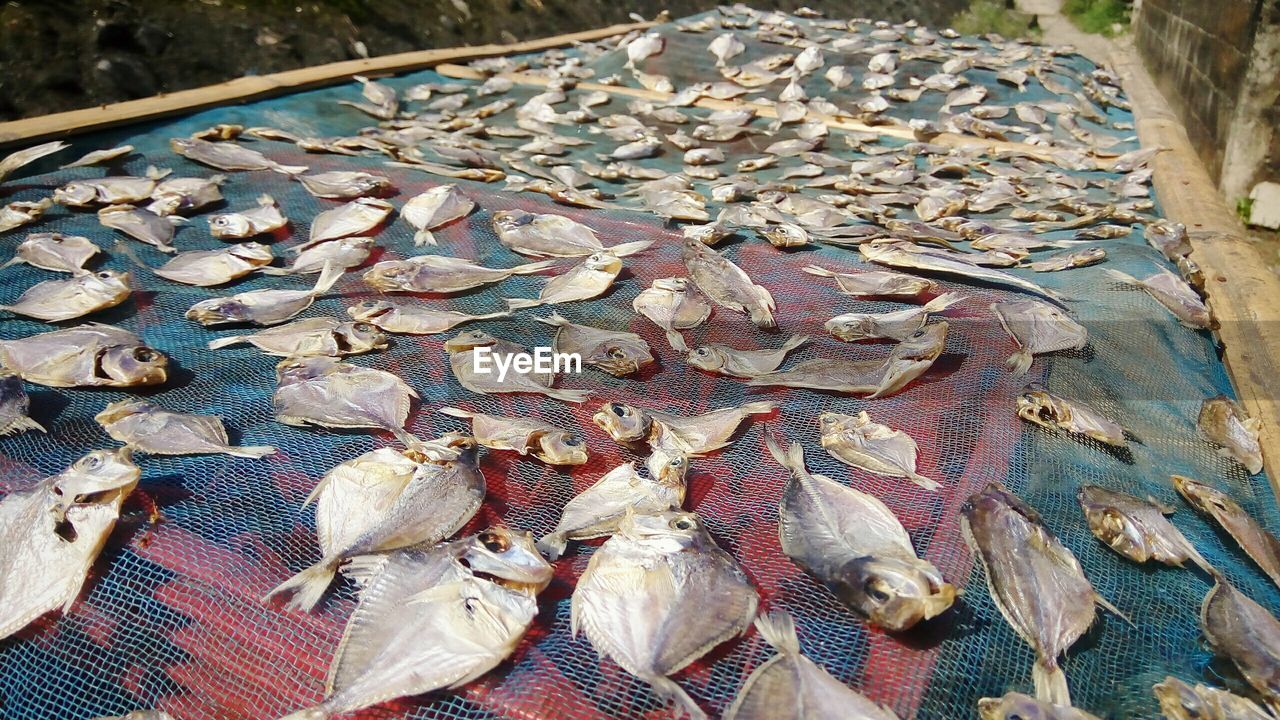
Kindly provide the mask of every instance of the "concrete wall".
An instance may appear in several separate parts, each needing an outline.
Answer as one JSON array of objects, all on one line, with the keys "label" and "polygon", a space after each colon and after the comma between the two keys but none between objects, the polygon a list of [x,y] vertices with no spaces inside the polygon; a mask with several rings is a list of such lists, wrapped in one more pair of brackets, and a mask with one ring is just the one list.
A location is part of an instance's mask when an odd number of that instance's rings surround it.
[{"label": "concrete wall", "polygon": [[1250,188],[1259,181],[1280,178],[1280,77],[1280,0],[1143,0],[1136,8],[1134,23],[1135,42],[1158,86],[1181,116],[1193,143],[1230,203],[1248,195]]}]

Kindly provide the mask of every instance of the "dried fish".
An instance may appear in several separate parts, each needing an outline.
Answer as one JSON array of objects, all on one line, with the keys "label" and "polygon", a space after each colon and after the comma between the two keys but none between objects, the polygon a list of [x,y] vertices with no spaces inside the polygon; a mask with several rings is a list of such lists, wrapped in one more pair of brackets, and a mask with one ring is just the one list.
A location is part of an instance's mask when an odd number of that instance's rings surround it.
[{"label": "dried fish", "polygon": [[0,437],[36,430],[43,433],[47,430],[36,421],[28,417],[30,401],[20,377],[0,367]]},{"label": "dried fish", "polygon": [[15,264],[26,263],[39,268],[55,272],[64,272],[77,275],[87,272],[83,267],[101,250],[90,239],[80,236],[64,235],[60,233],[33,233],[17,246],[14,257],[0,267],[7,267]]},{"label": "dried fish", "polygon": [[554,259],[520,265],[510,268],[488,268],[460,258],[431,255],[422,255],[399,260],[384,261],[377,263],[362,275],[364,282],[380,292],[410,292],[450,294],[501,281],[515,275],[525,275],[539,272],[554,266]]},{"label": "dried fish", "polygon": [[297,253],[319,243],[344,237],[368,235],[372,230],[382,224],[394,209],[390,202],[376,198],[361,197],[335,208],[320,213],[312,220],[309,239],[305,242],[292,248]]},{"label": "dried fish", "polygon": [[1086,328],[1073,320],[1058,308],[1036,300],[1014,300],[992,304],[990,308],[1018,347],[1018,351],[1008,358],[1005,365],[1013,370],[1015,376],[1023,375],[1030,369],[1034,356],[1063,350],[1083,348],[1087,344],[1088,334]]},{"label": "dried fish", "polygon": [[34,146],[9,154],[0,160],[0,182],[4,181],[11,173],[41,158],[61,151],[71,146],[68,142],[60,141],[54,141]]},{"label": "dried fish", "polygon": [[674,349],[682,352],[688,349],[679,330],[697,327],[708,319],[712,309],[710,304],[695,286],[690,286],[687,278],[657,278],[633,300],[632,306],[635,312],[648,318],[665,331],[669,342]]},{"label": "dried fish", "polygon": [[644,240],[616,245],[606,249],[596,235],[594,230],[565,216],[552,214],[535,214],[517,210],[513,211],[500,211],[493,214],[492,224],[500,242],[514,252],[533,257],[582,257],[605,251],[617,257],[624,257],[641,251],[653,244],[654,240]]},{"label": "dried fish", "polygon": [[654,359],[646,342],[638,334],[606,330],[573,323],[556,313],[546,318],[536,318],[541,322],[557,328],[553,343],[553,352],[578,355],[585,364],[596,367],[619,378],[634,373],[653,363]]},{"label": "dried fish", "polygon": [[780,348],[757,350],[738,350],[725,345],[715,344],[702,346],[690,352],[686,359],[689,365],[704,370],[732,377],[749,378],[776,371],[788,354],[808,341],[810,336],[802,335],[792,335]]},{"label": "dried fish", "polygon": [[177,226],[186,222],[185,218],[172,215],[162,217],[148,210],[127,205],[112,205],[98,211],[99,223],[105,227],[117,230],[136,240],[152,246],[163,252],[176,253],[176,248],[171,244]]},{"label": "dried fish", "polygon": [[167,358],[160,352],[149,347],[135,334],[116,327],[94,323],[87,323],[76,327],[0,342],[0,366],[29,382],[54,387],[129,387],[163,384],[166,379]]},{"label": "dried fish", "polygon": [[548,464],[571,466],[585,464],[588,460],[588,453],[581,438],[571,432],[536,419],[525,417],[505,417],[484,414],[447,406],[439,408],[438,413],[471,420],[472,435],[477,443],[489,449],[514,451],[522,455],[528,454]]},{"label": "dried fish", "polygon": [[1184,476],[1173,475],[1171,479],[1175,488],[1194,509],[1215,521],[1263,571],[1275,584],[1280,585],[1280,541],[1251,516],[1233,499],[1225,493],[1205,484]]},{"label": "dried fish", "polygon": [[273,399],[277,421],[296,426],[315,425],[323,427],[384,429],[393,433],[404,443],[411,446],[416,439],[404,430],[411,402],[418,394],[396,375],[380,370],[355,366],[327,356],[284,359],[276,368],[277,384]]},{"label": "dried fish", "polygon": [[636,471],[634,462],[623,464],[608,472],[592,485],[567,503],[553,532],[539,540],[537,545],[552,561],[563,555],[569,540],[581,540],[610,535],[617,531],[619,524],[628,512],[650,514],[679,509],[683,502],[686,490],[685,479],[689,462],[688,457],[679,451],[658,448],[654,450],[646,462],[647,478]]},{"label": "dried fish", "polygon": [[1154,685],[1152,689],[1164,716],[1169,720],[1274,720],[1275,717],[1250,700],[1222,689],[1211,687],[1198,683],[1193,687],[1172,676],[1167,676],[1164,681]]},{"label": "dried fish", "polygon": [[196,303],[186,312],[185,317],[206,326],[234,323],[248,323],[261,326],[275,325],[291,319],[311,306],[316,298],[326,292],[341,278],[343,270],[327,264],[312,288],[307,290],[289,290],[269,289],[249,291],[230,296],[204,300]]},{"label": "dried fish", "polygon": [[774,401],[754,401],[735,407],[717,409],[700,415],[689,417],[636,407],[616,402],[605,403],[593,417],[593,422],[620,444],[647,442],[655,448],[674,449],[691,456],[701,455],[726,446],[732,442],[731,438],[742,423],[752,415],[771,413],[779,404]]},{"label": "dried fish", "polygon": [[10,304],[0,304],[0,309],[47,322],[57,322],[78,318],[96,312],[118,306],[131,295],[129,272],[102,271],[77,275],[70,278],[43,281],[29,288]]},{"label": "dried fish", "polygon": [[669,511],[643,515],[627,513],[619,524],[618,531],[593,554],[573,593],[571,625],[574,635],[583,632],[600,655],[614,660],[625,670],[653,686],[661,696],[674,700],[683,712],[699,720],[707,716],[669,676],[710,651],[716,645],[742,633],[754,618],[758,602],[757,593],[732,557],[716,546],[697,514]]},{"label": "dried fish", "polygon": [[1091,247],[1083,249],[1054,254],[1041,260],[1027,263],[1027,267],[1037,272],[1050,272],[1089,266],[1103,261],[1107,257],[1104,249],[1096,247]]},{"label": "dried fish", "polygon": [[219,349],[242,343],[249,343],[266,354],[284,357],[303,357],[318,356],[339,357],[386,349],[388,342],[386,335],[378,328],[366,322],[342,322],[330,316],[303,319],[245,335],[235,335],[216,339],[208,343],[209,349]]},{"label": "dried fish", "polygon": [[29,490],[9,493],[0,502],[0,525],[5,551],[0,557],[0,576],[11,580],[0,585],[0,640],[12,635],[55,608],[67,613],[78,598],[89,570],[116,524],[124,499],[135,489],[142,471],[132,462],[128,448],[115,450],[96,450],[82,457],[64,471],[40,482]]},{"label": "dried fish", "polygon": [[420,306],[381,300],[365,300],[347,309],[349,313],[354,319],[369,323],[388,332],[403,334],[436,334],[445,332],[462,323],[510,316],[510,312],[506,311],[477,315],[470,315],[454,311],[436,310]]},{"label": "dried fish", "polygon": [[608,252],[599,252],[591,255],[564,273],[551,278],[543,287],[537,299],[513,298],[504,298],[509,310],[513,310],[538,306],[546,304],[554,304],[587,300],[597,297],[609,289],[623,267],[620,259]]},{"label": "dried fish", "polygon": [[1230,659],[1244,678],[1261,697],[1273,714],[1280,713],[1280,659],[1280,622],[1269,611],[1220,578],[1206,596],[1201,608],[1201,630],[1215,652]]},{"label": "dried fish", "polygon": [[310,194],[316,197],[330,199],[353,199],[361,197],[376,196],[389,192],[393,185],[387,177],[357,171],[331,171],[322,173],[298,175],[294,176]]},{"label": "dried fish", "polygon": [[1125,493],[1109,490],[1096,485],[1088,484],[1080,487],[1077,497],[1092,533],[1100,540],[1121,555],[1139,564],[1153,560],[1168,565],[1182,567],[1185,561],[1190,560],[1212,575],[1218,574],[1185,537],[1165,516],[1172,513],[1172,508],[1159,504],[1151,498],[1145,500]]},{"label": "dried fish", "polygon": [[345,270],[359,266],[367,260],[376,244],[374,238],[357,236],[328,241],[311,246],[299,252],[288,266],[280,268],[272,267],[262,267],[259,272],[268,275],[283,275],[314,274],[322,272],[327,265],[339,270]]},{"label": "dried fish", "polygon": [[1000,698],[983,698],[978,701],[978,713],[981,720],[1100,720],[1097,716],[1070,706],[1045,702],[1021,693],[1011,692]]},{"label": "dried fish", "polygon": [[774,299],[767,289],[754,283],[742,269],[718,253],[695,240],[685,240],[682,256],[691,278],[700,291],[717,304],[749,315],[753,323],[762,328],[777,327],[772,313],[775,309]]},{"label": "dried fish", "polygon": [[882,271],[868,271],[852,274],[835,272],[818,266],[811,265],[802,268],[803,272],[821,277],[833,278],[842,293],[855,296],[877,296],[913,298],[925,292],[933,292],[938,288],[937,283],[931,280],[897,273]]},{"label": "dried fish", "polygon": [[281,211],[275,200],[269,195],[263,194],[257,200],[258,206],[252,209],[236,213],[223,213],[211,215],[208,219],[211,236],[220,239],[241,239],[271,233],[288,225],[289,220]]},{"label": "dried fish", "polygon": [[1126,442],[1124,428],[1111,419],[1089,406],[1051,393],[1039,383],[1030,383],[1016,399],[1017,413],[1023,419],[1045,428],[1081,434],[1112,446],[1123,447]]},{"label": "dried fish", "polygon": [[906,433],[873,421],[865,410],[854,416],[826,411],[819,416],[822,446],[836,459],[848,465],[883,476],[905,478],[928,490],[935,490],[940,486],[937,482],[916,472],[918,448],[914,440]]},{"label": "dried fish", "polygon": [[1103,272],[1116,281],[1141,288],[1176,317],[1181,324],[1192,329],[1213,329],[1214,325],[1211,315],[1203,300],[1190,285],[1176,275],[1162,268],[1150,276],[1141,280],[1133,276],[1104,267]]},{"label": "dried fish", "polygon": [[1070,696],[1065,676],[1057,660],[1094,622],[1096,604],[1121,615],[1096,592],[1084,574],[1076,557],[1044,526],[1038,513],[998,483],[992,483],[968,500],[961,509],[963,531],[967,542],[982,563],[991,597],[1007,622],[1034,650],[1037,657],[1032,673],[1038,701],[1070,707]]},{"label": "dried fish", "polygon": [[170,148],[176,153],[196,162],[225,171],[243,171],[270,170],[292,176],[307,172],[309,168],[305,166],[291,166],[279,164],[257,151],[231,142],[213,142],[196,138],[174,138],[170,140]]},{"label": "dried fish", "polygon": [[157,180],[163,176],[163,172],[149,167],[148,175],[144,177],[120,176],[111,176],[103,178],[73,180],[54,190],[52,198],[56,203],[70,207],[85,208],[98,205],[136,204],[149,199],[157,186]]},{"label": "dried fish", "polygon": [[[464,388],[480,394],[499,393],[531,393],[542,394],[561,401],[576,403],[584,402],[591,393],[587,390],[560,388],[552,388],[558,369],[548,372],[537,369],[532,353],[520,345],[496,338],[481,330],[472,330],[458,335],[446,341],[444,345],[454,377]],[[527,362],[516,362],[519,357],[527,358]]]},{"label": "dried fish", "polygon": [[966,299],[957,293],[945,293],[932,299],[923,306],[884,313],[847,313],[832,318],[825,323],[824,328],[836,338],[849,342],[876,339],[904,340],[922,328],[927,322],[931,313],[938,313]]},{"label": "dried fish", "polygon": [[4,233],[30,223],[34,222],[43,216],[44,212],[54,204],[50,198],[45,198],[39,201],[31,202],[16,201],[0,207],[0,233]]},{"label": "dried fish", "polygon": [[842,485],[822,475],[811,475],[805,467],[803,449],[797,443],[784,450],[772,436],[767,436],[767,445],[774,459],[790,473],[781,501],[779,533],[783,551],[802,568],[816,576],[845,604],[873,624],[894,632],[906,630],[949,609],[957,593],[932,564],[917,556],[906,531],[893,513],[874,496]]},{"label": "dried fish", "polygon": [[434,187],[410,199],[401,210],[401,215],[416,231],[414,238],[415,245],[436,244],[432,231],[462,218],[469,214],[476,206],[474,202],[460,191],[456,185],[449,184]]},{"label": "dried fish", "polygon": [[[274,257],[269,247],[255,242],[247,242],[213,250],[181,252],[175,255],[161,267],[152,269],[154,274],[174,282],[201,287],[207,287],[221,285],[249,274],[269,264]],[[128,248],[123,247],[119,249],[126,254],[132,254]]]},{"label": "dried fish", "polygon": [[164,216],[176,214],[189,214],[224,200],[220,187],[226,178],[219,173],[208,178],[186,177],[169,178],[158,183],[151,195],[152,202],[145,207],[156,215]]},{"label": "dried fish", "polygon": [[247,458],[260,458],[277,452],[273,446],[231,446],[222,419],[216,416],[180,413],[167,410],[149,401],[134,399],[124,399],[110,404],[95,416],[95,421],[114,439],[123,443],[132,451],[158,455],[224,454]]},{"label": "dried fish", "polygon": [[884,243],[878,242],[861,244],[858,249],[866,259],[877,264],[934,272],[955,276],[969,282],[978,281],[1011,287],[1043,297],[1059,304],[1063,302],[1062,298],[1054,292],[1016,276],[996,270],[979,267],[940,252],[897,241]]},{"label": "dried fish", "polygon": [[1221,446],[1218,454],[1235,459],[1252,475],[1263,471],[1263,458],[1259,438],[1261,422],[1248,416],[1242,407],[1230,398],[1221,395],[1206,400],[1202,403],[1197,422],[1199,433],[1208,441]]}]

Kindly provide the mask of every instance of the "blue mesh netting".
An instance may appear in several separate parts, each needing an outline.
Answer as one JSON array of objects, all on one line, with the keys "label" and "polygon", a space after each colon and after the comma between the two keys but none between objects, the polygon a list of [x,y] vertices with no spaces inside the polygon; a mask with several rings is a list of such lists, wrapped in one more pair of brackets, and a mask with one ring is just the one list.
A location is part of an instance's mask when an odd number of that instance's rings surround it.
[{"label": "blue mesh netting", "polygon": [[[505,267],[523,261],[498,243],[489,225],[492,212],[512,208],[565,214],[595,228],[607,244],[655,238],[653,249],[625,260],[627,271],[602,299],[555,308],[570,320],[642,334],[658,357],[657,368],[628,379],[588,370],[561,383],[595,390],[594,400],[576,407],[533,396],[478,396],[461,389],[446,368],[441,337],[396,336],[390,350],[350,360],[402,375],[421,395],[408,428],[423,438],[463,425],[433,411],[446,403],[497,414],[538,416],[587,436],[592,462],[566,471],[500,451],[482,454],[489,500],[467,532],[497,521],[541,535],[554,527],[561,506],[608,470],[638,456],[613,444],[589,420],[600,402],[615,400],[688,415],[765,396],[783,403],[770,428],[806,446],[809,468],[874,493],[899,515],[919,550],[965,593],[951,613],[899,637],[869,628],[781,554],[775,529],[784,471],[767,458],[759,421],[727,449],[692,463],[687,501],[759,588],[765,606],[794,613],[804,651],[842,680],[908,719],[971,717],[977,697],[1030,688],[1031,652],[1001,619],[959,534],[958,508],[987,482],[1002,481],[1032,504],[1080,559],[1099,591],[1136,621],[1134,627],[1105,615],[1063,662],[1077,705],[1112,719],[1157,717],[1149,686],[1170,673],[1188,680],[1237,683],[1200,644],[1197,614],[1207,584],[1192,571],[1135,566],[1103,547],[1089,533],[1073,497],[1086,481],[1171,501],[1170,472],[1201,478],[1228,490],[1269,527],[1276,527],[1276,506],[1265,477],[1249,477],[1194,434],[1200,399],[1232,390],[1209,334],[1186,330],[1145,294],[1121,288],[1095,268],[1045,274],[1014,270],[1072,298],[1071,311],[1091,334],[1086,350],[1039,358],[1027,378],[1013,378],[1002,364],[1014,346],[986,308],[1010,292],[943,281],[970,299],[944,314],[952,326],[946,352],[923,378],[892,398],[868,401],[801,390],[759,390],[687,367],[651,323],[634,315],[630,301],[655,278],[685,274],[679,256],[679,228],[641,209],[584,210],[556,205],[543,195],[505,193],[500,184],[459,183],[481,209],[436,233],[439,248],[414,248],[410,226],[395,217],[377,235],[381,260],[433,251]],[[90,718],[145,707],[162,707],[178,718],[270,719],[315,702],[355,592],[344,580],[313,616],[261,605],[264,592],[318,558],[312,511],[300,511],[302,500],[330,467],[393,440],[385,435],[287,427],[272,420],[275,360],[247,346],[209,352],[207,341],[239,330],[206,330],[181,317],[196,300],[257,288],[310,286],[310,278],[248,277],[227,288],[199,289],[173,284],[136,270],[134,297],[93,319],[134,330],[172,358],[172,379],[160,388],[139,392],[174,410],[220,414],[239,443],[277,445],[281,454],[259,461],[222,457],[144,457],[142,489],[157,501],[166,520],[149,532],[134,519],[119,526],[71,614],[50,615],[0,644],[0,714],[9,719]],[[661,699],[569,633],[569,596],[596,543],[586,543],[562,558],[535,625],[507,664],[461,690],[396,700],[352,718],[667,718]],[[853,272],[866,267],[855,250],[823,246],[781,252],[748,232],[720,247],[778,299],[779,333],[765,333],[722,308],[688,342],[774,348],[793,331],[815,336],[791,361],[819,356],[882,357],[885,346],[841,344],[823,333],[822,322],[840,312],[898,309],[895,303],[855,301],[799,269],[810,263]],[[140,175],[148,163],[203,177],[216,172],[171,154],[167,141],[220,122],[274,126],[308,137],[353,134],[373,121],[336,100],[359,98],[354,84],[224,108],[80,138],[66,155],[128,141],[139,153],[108,171]],[[102,407],[131,393],[111,390],[57,390],[30,386],[35,418],[51,430],[0,439],[0,488],[18,490],[111,442],[92,420]],[[921,472],[943,484],[938,494],[842,466],[818,447],[817,415],[861,410],[912,435],[921,448]],[[1019,423],[1012,398],[1031,379],[1095,406],[1120,420],[1136,437],[1125,454]],[[710,712],[723,712],[749,672],[773,653],[754,632],[715,650],[675,678]],[[274,196],[294,223],[276,251],[306,237],[311,217],[331,206],[275,172],[234,173],[223,188],[228,209],[247,208],[264,192]],[[1275,587],[1206,521],[1185,507],[1172,520],[1231,582],[1275,610]],[[288,144],[245,140],[278,161],[323,170],[364,169],[391,177],[396,205],[443,180],[417,171],[384,167],[380,156],[309,155]],[[715,78],[704,46],[714,34],[683,34],[663,25],[668,50],[643,65],[681,83]],[[92,213],[53,208],[39,223],[1,238],[9,250],[30,230],[88,235],[108,252],[103,268],[130,269]],[[472,313],[500,310],[502,297],[535,296],[541,280],[519,276],[499,285],[424,303]],[[0,189],[5,202],[38,199],[69,180],[109,172],[92,167],[13,177]],[[1110,267],[1141,276],[1163,263],[1138,229],[1128,238],[1103,242]],[[537,309],[476,326],[530,346],[550,343],[551,329],[532,320],[550,309]],[[346,317],[345,307],[373,293],[352,273],[302,315]],[[970,70],[965,76],[992,89],[992,102],[1035,101],[1052,97],[1032,79],[1024,93],[995,83],[989,70]],[[3,269],[3,302],[50,274],[20,265]],[[199,216],[175,236],[181,250],[219,247]],[[587,160],[617,144],[580,126],[556,128],[595,141],[570,157]],[[844,105],[866,95],[857,85],[837,93],[815,76],[808,90]],[[788,134],[723,144],[731,163]],[[929,92],[918,106],[894,106],[894,117],[933,116],[943,96]],[[46,331],[42,323],[5,317],[0,339]],[[1114,173],[1092,172],[1087,197],[1105,202]],[[397,88],[449,79],[425,70],[386,81]],[[600,76],[618,71],[623,59],[616,50],[589,61]],[[681,154],[670,148],[640,165],[677,171]],[[833,134],[826,150],[852,161],[864,157]],[[937,62],[911,60],[898,77],[936,73]],[[792,48],[749,42],[744,60]],[[628,113],[624,97],[593,109],[599,114]],[[857,74],[869,56],[853,52],[840,60]],[[1081,73],[1092,67],[1077,55],[1056,60]],[[800,161],[792,158],[758,175],[769,180]],[[519,86],[508,95],[523,101],[538,90]],[[885,139],[875,145],[901,154],[902,142]],[[137,253],[157,265],[161,254],[142,247]],[[1041,188],[1047,177],[1030,175],[1023,182]],[[510,125],[512,110],[487,122]],[[1133,120],[1111,109],[1112,123]]]}]

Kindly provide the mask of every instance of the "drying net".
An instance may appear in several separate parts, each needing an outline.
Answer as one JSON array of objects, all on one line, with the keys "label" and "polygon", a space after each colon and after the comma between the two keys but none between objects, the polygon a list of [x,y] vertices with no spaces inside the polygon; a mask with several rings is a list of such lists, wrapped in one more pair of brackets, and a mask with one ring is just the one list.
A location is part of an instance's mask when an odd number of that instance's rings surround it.
[{"label": "drying net", "polygon": [[[498,243],[489,225],[492,212],[510,208],[559,213],[595,228],[607,245],[652,238],[653,249],[625,259],[627,270],[606,296],[554,308],[572,321],[641,334],[658,357],[656,367],[631,378],[613,378],[589,368],[558,383],[595,391],[589,403],[573,407],[538,396],[479,396],[460,388],[446,367],[441,337],[396,336],[388,351],[349,360],[398,374],[421,394],[408,428],[422,438],[464,426],[434,410],[447,404],[494,414],[534,416],[580,432],[588,441],[592,461],[568,471],[502,452],[482,453],[489,499],[465,533],[499,522],[541,535],[555,527],[560,507],[614,466],[643,458],[615,445],[589,421],[601,402],[616,401],[688,415],[766,397],[782,403],[775,416],[749,423],[733,446],[692,463],[686,507],[702,515],[718,543],[738,560],[759,590],[763,608],[792,612],[804,651],[841,680],[908,719],[972,718],[977,698],[1030,689],[1031,651],[1000,617],[960,535],[958,510],[966,498],[989,482],[1003,482],[1034,506],[1081,562],[1098,591],[1134,620],[1132,626],[1105,612],[1063,661],[1076,705],[1109,718],[1157,718],[1150,686],[1167,675],[1239,688],[1238,678],[1201,645],[1196,615],[1208,583],[1193,571],[1131,565],[1090,536],[1074,498],[1086,481],[1174,503],[1170,472],[1201,478],[1230,492],[1266,525],[1277,527],[1276,505],[1264,477],[1250,477],[1195,435],[1195,418],[1202,398],[1232,391],[1210,335],[1185,329],[1149,297],[1108,280],[1096,268],[1033,276],[1073,300],[1070,310],[1090,331],[1087,349],[1039,358],[1027,378],[1013,378],[1003,363],[1014,347],[987,308],[1014,293],[943,280],[943,287],[969,298],[944,314],[951,327],[945,353],[923,377],[896,396],[869,401],[802,390],[762,390],[687,367],[654,325],[632,313],[631,300],[655,278],[683,275],[679,228],[642,209],[577,209],[554,204],[543,194],[504,192],[500,184],[459,183],[481,209],[436,233],[439,248],[415,249],[408,223],[394,217],[377,235],[382,260],[436,251],[503,268],[523,261]],[[254,720],[277,717],[321,700],[323,679],[356,594],[342,579],[314,614],[290,612],[259,602],[274,585],[318,559],[312,511],[300,507],[320,477],[334,465],[394,440],[385,435],[287,427],[272,420],[275,360],[247,346],[209,352],[206,342],[241,330],[206,330],[182,318],[191,303],[229,291],[180,287],[133,268],[136,289],[130,301],[95,318],[134,331],[173,360],[170,382],[141,393],[172,410],[220,414],[240,444],[273,444],[281,453],[260,461],[223,457],[142,457],[142,490],[157,502],[165,520],[149,528],[133,513],[118,526],[71,613],[49,615],[0,644],[0,715],[9,720],[79,720],[155,706],[185,720]],[[965,592],[951,612],[902,636],[871,629],[780,553],[776,513],[786,473],[766,457],[764,424],[805,447],[809,468],[877,495],[902,519],[919,552]],[[541,597],[539,618],[507,663],[463,689],[395,700],[351,718],[590,720],[670,717],[672,711],[648,688],[569,634],[570,594],[598,541],[576,545],[556,566],[556,580]],[[777,298],[780,332],[762,333],[741,316],[718,307],[711,322],[686,334],[691,346],[712,342],[747,348],[777,347],[790,332],[814,336],[789,362],[814,357],[883,357],[885,345],[845,345],[824,334],[823,321],[841,312],[898,309],[899,304],[855,301],[800,270],[811,263],[850,273],[867,269],[854,249],[822,246],[782,252],[746,231],[720,248]],[[140,152],[110,171],[138,175],[151,163],[188,176],[215,173],[169,153],[166,141],[218,123],[275,126],[305,137],[351,134],[372,121],[335,101],[359,99],[352,84],[203,112],[183,119],[126,128],[77,141],[73,153],[129,141]],[[14,492],[60,470],[91,449],[114,445],[92,419],[102,407],[131,393],[30,387],[34,418],[50,430],[0,439],[0,489]],[[817,415],[865,410],[877,420],[908,432],[921,448],[920,471],[942,483],[936,494],[840,465],[818,446]],[[1124,453],[1019,422],[1013,400],[1025,381],[1041,381],[1118,419],[1137,438]],[[723,713],[748,674],[773,653],[754,631],[722,645],[675,678],[712,715]],[[263,192],[276,197],[293,224],[276,249],[306,237],[310,218],[331,206],[275,172],[234,173],[223,188],[228,209],[248,209]],[[1276,591],[1228,539],[1180,502],[1173,521],[1234,584],[1275,611]],[[246,141],[281,163],[380,172],[395,181],[397,205],[444,180],[415,170],[384,167],[380,158],[305,154],[290,144]],[[669,45],[643,67],[677,82],[715,78],[706,34],[682,34],[669,25],[658,29]],[[534,297],[542,280],[520,278],[428,304],[471,313],[498,311],[504,297]],[[117,239],[90,214],[53,208],[39,224],[4,236],[10,250],[27,230],[86,235],[108,250]],[[1144,243],[1140,226],[1130,237],[1105,242],[1108,266],[1143,277],[1164,261]],[[95,168],[29,174],[5,183],[6,201],[38,199],[72,178],[102,176]],[[528,346],[550,344],[552,329],[533,320],[549,308],[475,326]],[[352,271],[302,316],[337,316],[371,292]],[[980,69],[967,76],[989,88],[989,104],[1051,99],[1034,80],[1021,92]],[[855,147],[833,132],[826,151],[851,161],[903,145],[889,138]],[[3,301],[49,275],[17,265],[3,270]],[[175,236],[182,250],[219,247],[198,217]],[[771,138],[754,135],[722,146],[730,162],[758,155]],[[859,81],[837,93],[815,74],[807,90],[844,104],[864,97]],[[1088,182],[1087,196],[1102,201],[1118,175],[1054,170]],[[314,277],[250,277],[233,288],[308,287]],[[582,127],[556,128],[595,141],[571,157],[590,159],[617,144]],[[48,330],[42,323],[5,317],[0,338],[17,338]],[[584,60],[602,77],[618,71],[624,60],[617,50]],[[426,70],[386,81],[398,88],[451,80]],[[892,108],[894,115],[934,117],[940,102],[933,92],[920,108]],[[639,165],[677,171],[680,154],[669,148]],[[837,59],[857,75],[870,54],[856,49]],[[779,52],[779,46],[749,41],[745,60]],[[862,26],[863,46],[896,46]],[[614,99],[595,113],[628,113],[627,98]],[[521,102],[539,90],[518,86],[508,95]],[[1059,61],[1088,72],[1085,59],[1066,55]],[[982,157],[998,169],[1017,172],[1007,159]],[[938,71],[937,61],[919,61],[921,78]],[[131,269],[115,251],[102,266]],[[142,257],[158,265],[161,255],[140,247]],[[1113,107],[1112,123],[1133,120]]]}]

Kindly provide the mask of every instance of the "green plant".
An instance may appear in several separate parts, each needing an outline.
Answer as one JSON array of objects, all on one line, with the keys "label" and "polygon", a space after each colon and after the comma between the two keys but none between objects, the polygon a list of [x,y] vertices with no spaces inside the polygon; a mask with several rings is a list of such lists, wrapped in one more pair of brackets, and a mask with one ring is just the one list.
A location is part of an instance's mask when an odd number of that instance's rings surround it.
[{"label": "green plant", "polygon": [[1031,27],[1034,17],[1030,14],[1011,9],[1004,2],[996,0],[972,0],[969,8],[956,15],[951,22],[952,28],[961,33],[975,35],[994,33],[1011,38],[1039,35],[1039,28]]},{"label": "green plant", "polygon": [[1253,199],[1248,197],[1242,197],[1237,200],[1235,211],[1237,215],[1244,223],[1248,224],[1252,214]]},{"label": "green plant", "polygon": [[1117,28],[1122,30],[1128,26],[1131,7],[1127,0],[1065,0],[1061,10],[1077,27],[1086,32],[1111,37],[1117,34]]}]

